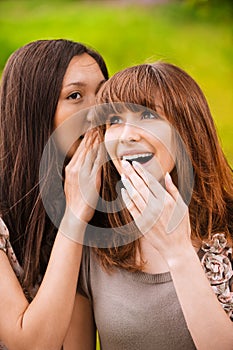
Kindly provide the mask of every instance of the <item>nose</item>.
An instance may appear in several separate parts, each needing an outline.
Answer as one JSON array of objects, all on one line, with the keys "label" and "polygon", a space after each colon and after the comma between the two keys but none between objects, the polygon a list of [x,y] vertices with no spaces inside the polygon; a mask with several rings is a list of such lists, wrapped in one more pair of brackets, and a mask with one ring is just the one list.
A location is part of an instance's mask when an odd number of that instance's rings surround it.
[{"label": "nose", "polygon": [[123,143],[132,143],[140,141],[141,137],[140,130],[138,127],[128,123],[125,123],[122,130],[120,137],[120,142]]},{"label": "nose", "polygon": [[98,124],[96,115],[96,111],[95,107],[91,107],[87,112],[86,117],[86,125],[88,126],[88,130],[89,129],[95,128]]}]

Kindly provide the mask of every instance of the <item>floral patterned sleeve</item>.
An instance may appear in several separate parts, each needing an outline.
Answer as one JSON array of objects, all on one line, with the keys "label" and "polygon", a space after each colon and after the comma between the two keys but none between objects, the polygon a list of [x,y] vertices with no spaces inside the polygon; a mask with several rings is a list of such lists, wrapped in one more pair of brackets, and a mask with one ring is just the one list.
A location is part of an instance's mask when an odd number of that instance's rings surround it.
[{"label": "floral patterned sleeve", "polygon": [[[9,232],[5,224],[1,218],[0,216],[0,250],[3,250],[6,254],[11,265],[16,275],[19,278],[19,280],[22,275],[23,271],[16,257],[12,247],[10,243],[9,236]],[[0,341],[0,350],[7,350],[6,346],[4,345],[2,341]]]},{"label": "floral patterned sleeve", "polygon": [[9,232],[6,226],[1,217],[0,218],[0,250],[2,250],[6,253],[10,263],[16,275],[19,278],[19,280],[22,275],[23,271],[16,257],[10,242],[9,237]]},{"label": "floral patterned sleeve", "polygon": [[201,262],[207,277],[219,301],[223,308],[229,316],[233,322],[233,263],[232,248],[228,244],[224,234],[218,233],[213,236],[211,240],[207,242],[203,242],[201,249],[204,253]]}]

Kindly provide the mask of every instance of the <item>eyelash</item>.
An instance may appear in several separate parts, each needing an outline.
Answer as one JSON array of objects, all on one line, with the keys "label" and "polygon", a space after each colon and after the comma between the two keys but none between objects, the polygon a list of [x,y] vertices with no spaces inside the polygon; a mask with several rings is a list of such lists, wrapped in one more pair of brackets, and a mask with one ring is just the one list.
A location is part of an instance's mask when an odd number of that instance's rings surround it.
[{"label": "eyelash", "polygon": [[[159,117],[160,116],[156,113],[154,113],[147,111],[146,111],[142,113],[142,120],[143,119],[158,119]],[[149,118],[143,118],[144,117],[146,116],[149,116]],[[151,117],[152,115],[152,118]]]},{"label": "eyelash", "polygon": [[[74,92],[68,96],[67,99],[71,100],[75,100],[78,99],[82,98],[82,96],[80,92]],[[79,96],[77,99],[77,95],[79,95]]]},{"label": "eyelash", "polygon": [[120,121],[120,117],[116,116],[113,116],[109,118],[108,122],[110,126],[113,125],[119,124],[119,122],[115,122],[114,123],[114,119],[116,121],[116,120]]},{"label": "eyelash", "polygon": [[[142,119],[146,119],[151,120],[160,118],[158,117],[160,116],[156,114],[158,113],[153,113],[148,111],[146,111],[142,113],[141,117]],[[121,119],[120,117],[116,115],[117,116],[113,116],[109,118],[108,122],[110,126],[113,125],[120,124]],[[149,116],[149,118],[146,118],[144,117]]]}]

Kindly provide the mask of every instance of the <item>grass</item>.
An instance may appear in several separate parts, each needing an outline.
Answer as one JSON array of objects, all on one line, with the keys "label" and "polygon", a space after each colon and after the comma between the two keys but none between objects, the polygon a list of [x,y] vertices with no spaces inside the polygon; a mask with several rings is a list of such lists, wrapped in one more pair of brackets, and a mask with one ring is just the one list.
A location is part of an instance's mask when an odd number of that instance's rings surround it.
[{"label": "grass", "polygon": [[22,45],[30,41],[45,38],[57,38],[61,37],[83,42],[93,47],[102,53],[107,63],[111,74],[130,65],[160,59],[166,60],[179,65],[189,72],[198,82],[206,95],[216,122],[223,148],[232,166],[233,164],[233,147],[232,143],[233,131],[231,117],[233,108],[232,89],[233,65],[232,25],[229,16],[222,6],[218,9],[212,9],[203,5],[195,7],[190,5],[190,1],[150,6],[120,5],[119,1],[112,1],[110,6],[104,2],[67,1],[56,0],[46,1],[34,0],[30,1],[22,0],[20,1],[0,1],[0,45],[1,49],[0,60],[0,71],[1,71],[10,53]]}]

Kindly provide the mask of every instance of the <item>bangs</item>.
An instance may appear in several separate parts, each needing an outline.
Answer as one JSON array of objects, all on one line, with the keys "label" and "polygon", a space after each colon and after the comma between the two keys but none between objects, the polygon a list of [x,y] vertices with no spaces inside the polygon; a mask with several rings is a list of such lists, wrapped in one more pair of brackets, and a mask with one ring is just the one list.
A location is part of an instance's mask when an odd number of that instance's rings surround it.
[{"label": "bangs", "polygon": [[[99,91],[97,97],[98,111],[106,116],[116,113],[122,113],[127,110],[134,112],[141,112],[142,107],[146,107],[156,112],[156,105],[155,101],[156,97],[156,92],[158,91],[158,87],[152,66],[147,64],[131,67],[115,74],[112,78],[105,82]],[[104,117],[104,118],[105,120],[108,118]]]},{"label": "bangs", "polygon": [[114,114],[118,115],[129,111],[134,113],[141,112],[145,111],[145,106],[127,102],[115,102],[111,101],[111,102],[98,105],[94,107],[94,113],[93,120],[95,121],[95,125],[102,125],[106,123],[109,118],[110,115],[114,115]]}]

